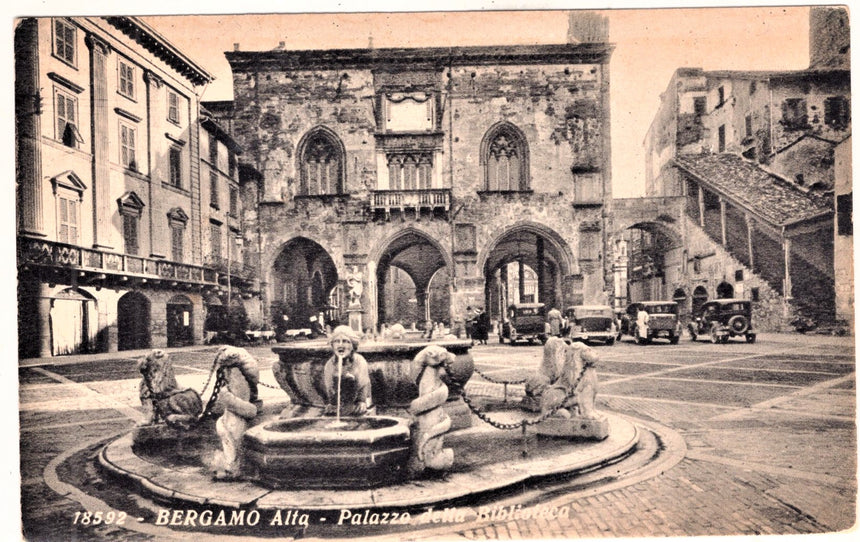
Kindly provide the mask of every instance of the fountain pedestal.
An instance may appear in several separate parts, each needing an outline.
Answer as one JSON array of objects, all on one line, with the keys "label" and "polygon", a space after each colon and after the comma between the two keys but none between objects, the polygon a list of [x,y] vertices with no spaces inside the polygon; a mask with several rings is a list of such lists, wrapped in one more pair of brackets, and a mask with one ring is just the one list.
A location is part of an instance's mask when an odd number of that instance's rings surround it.
[{"label": "fountain pedestal", "polygon": [[331,489],[336,488],[349,489],[377,487],[403,481],[407,475],[406,466],[411,450],[409,420],[391,417],[370,416],[358,418],[342,418],[338,424],[332,417],[296,418],[265,423],[251,428],[244,434],[244,466],[249,476],[270,487]]},{"label": "fountain pedestal", "polygon": [[[471,427],[471,414],[461,397],[464,386],[474,372],[474,362],[470,353],[471,342],[463,340],[433,341],[417,341],[364,341],[359,346],[358,351],[367,361],[373,402],[379,413],[405,412],[418,394],[418,388],[411,375],[411,362],[424,347],[437,344],[455,355],[455,361],[448,367],[446,384],[449,390],[448,399],[443,407],[452,420],[452,429]],[[271,348],[279,357],[272,367],[275,378],[292,400],[289,414],[293,416],[318,416],[325,405],[323,370],[326,361],[331,355],[331,348],[325,341],[318,340],[291,344],[281,344]]]}]

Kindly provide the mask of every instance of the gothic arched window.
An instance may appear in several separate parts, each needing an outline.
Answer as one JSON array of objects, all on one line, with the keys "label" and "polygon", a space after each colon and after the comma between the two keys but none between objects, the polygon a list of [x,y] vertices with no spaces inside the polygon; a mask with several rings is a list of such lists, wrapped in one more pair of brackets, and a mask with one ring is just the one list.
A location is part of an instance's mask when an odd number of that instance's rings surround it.
[{"label": "gothic arched window", "polygon": [[335,135],[324,129],[318,129],[306,136],[300,146],[300,175],[301,183],[299,195],[325,195],[341,193],[343,188],[343,175],[344,155],[342,146]]},{"label": "gothic arched window", "polygon": [[485,181],[485,190],[503,192],[529,190],[528,173],[528,150],[525,138],[521,131],[509,123],[501,123],[490,130],[485,137],[483,144],[482,157],[484,163]]}]

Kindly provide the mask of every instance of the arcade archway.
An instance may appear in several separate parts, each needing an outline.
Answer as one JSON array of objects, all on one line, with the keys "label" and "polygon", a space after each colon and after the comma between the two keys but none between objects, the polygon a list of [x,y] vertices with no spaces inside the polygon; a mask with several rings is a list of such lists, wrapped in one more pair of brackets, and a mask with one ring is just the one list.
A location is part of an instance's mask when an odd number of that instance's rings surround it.
[{"label": "arcade archway", "polygon": [[317,243],[306,238],[296,238],[285,244],[274,261],[271,272],[271,313],[274,324],[279,331],[310,327],[310,318],[315,317],[320,313],[331,314],[330,297],[338,284],[338,276],[336,267],[331,257],[325,249]]},{"label": "arcade archway", "polygon": [[565,299],[562,279],[570,274],[570,254],[561,238],[550,230],[527,224],[512,227],[501,235],[492,246],[484,263],[485,291],[485,307],[491,320],[498,320],[505,312],[506,307],[513,303],[540,302],[549,307],[563,308],[566,303],[574,303],[574,299]]},{"label": "arcade archway", "polygon": [[[421,330],[428,321],[434,321],[434,315],[438,316],[440,311],[437,305],[431,313],[432,300],[438,300],[439,279],[435,280],[431,291],[431,281],[440,270],[447,268],[448,263],[442,250],[429,236],[417,230],[407,229],[391,240],[381,253],[376,270],[377,298],[377,324],[389,324],[400,323],[407,327],[414,324]],[[449,313],[450,298],[444,310],[445,314]],[[447,277],[447,272],[439,272],[439,276]]]}]

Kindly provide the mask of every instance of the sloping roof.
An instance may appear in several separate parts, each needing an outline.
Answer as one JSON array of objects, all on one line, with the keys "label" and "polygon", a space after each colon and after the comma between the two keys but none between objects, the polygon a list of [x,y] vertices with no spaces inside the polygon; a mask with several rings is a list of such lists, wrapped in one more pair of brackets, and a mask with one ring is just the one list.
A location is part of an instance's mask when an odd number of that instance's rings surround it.
[{"label": "sloping roof", "polygon": [[792,186],[786,181],[739,156],[731,154],[700,154],[698,155],[679,155],[673,160],[677,167],[694,177],[710,189],[752,212],[775,226],[782,226],[816,218],[831,212],[832,208],[827,199],[817,195],[803,192]]}]

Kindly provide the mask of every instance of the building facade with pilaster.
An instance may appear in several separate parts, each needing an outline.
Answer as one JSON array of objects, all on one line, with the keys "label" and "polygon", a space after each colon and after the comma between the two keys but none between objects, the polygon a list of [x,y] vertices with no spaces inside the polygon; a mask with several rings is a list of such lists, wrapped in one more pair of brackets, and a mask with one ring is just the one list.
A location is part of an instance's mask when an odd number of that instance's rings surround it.
[{"label": "building facade with pilaster", "polygon": [[[200,93],[213,77],[147,25],[134,17],[60,17],[20,19],[15,28],[16,165],[19,356],[44,357],[64,354],[197,344],[205,340],[206,306],[223,304],[229,276],[240,299],[252,291],[254,283],[243,271],[233,278],[222,263],[204,258],[226,244],[227,235],[214,237],[213,219],[225,229],[238,228],[231,217],[242,213],[230,206],[228,187],[238,187],[238,168],[231,169],[240,147],[210,118],[201,116]],[[227,215],[213,217],[209,175],[202,181],[203,169],[216,171]],[[242,263],[243,255],[237,249],[230,256]],[[213,157],[201,157],[201,146],[210,150]]]}]

